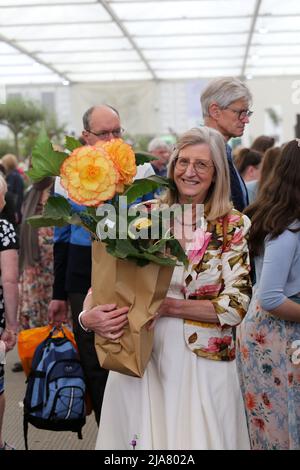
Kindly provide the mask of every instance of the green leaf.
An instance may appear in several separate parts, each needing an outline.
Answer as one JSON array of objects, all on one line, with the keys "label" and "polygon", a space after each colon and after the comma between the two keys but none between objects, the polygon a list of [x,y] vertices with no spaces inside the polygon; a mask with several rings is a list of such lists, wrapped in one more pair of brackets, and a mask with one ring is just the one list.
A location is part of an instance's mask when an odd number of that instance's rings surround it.
[{"label": "green leaf", "polygon": [[162,239],[150,246],[149,247],[147,250],[148,253],[153,254],[156,252],[160,252],[161,251],[168,241],[167,239]]},{"label": "green leaf", "polygon": [[138,250],[136,249],[128,239],[116,239],[115,252],[115,256],[119,257],[120,258],[125,258],[129,256],[134,256],[139,254]]},{"label": "green leaf", "polygon": [[46,204],[42,215],[34,216],[27,219],[27,220],[32,226],[37,228],[47,226],[63,226],[68,224],[72,222],[72,209],[70,204],[64,197],[60,196],[50,196]]},{"label": "green leaf", "polygon": [[178,260],[179,261],[183,263],[186,268],[188,265],[188,259],[186,254],[184,250],[178,240],[173,238],[174,239],[168,239],[167,244],[173,256],[175,256]]},{"label": "green leaf", "polygon": [[70,223],[70,221],[65,218],[55,218],[45,217],[42,215],[38,215],[27,218],[26,220],[29,224],[36,228],[52,226],[64,226]]},{"label": "green leaf", "polygon": [[156,256],[152,254],[146,252],[145,254],[144,252],[144,257],[150,261],[154,262],[154,263],[166,266],[175,266],[177,262],[178,261],[174,258],[160,256]]},{"label": "green leaf", "polygon": [[72,208],[69,202],[64,197],[60,196],[50,196],[46,204],[44,209],[43,214],[44,217],[56,219],[57,218],[67,218],[71,216]]},{"label": "green leaf", "polygon": [[158,188],[165,187],[171,187],[171,180],[155,175],[154,175],[147,178],[135,180],[126,190],[123,194],[123,196],[127,196],[127,204],[131,204],[139,198],[144,195],[151,192],[155,192]]},{"label": "green leaf", "polygon": [[46,134],[45,129],[43,129],[40,134],[34,147],[32,153],[32,167],[27,173],[33,181],[38,181],[42,179],[47,176],[58,176],[60,173],[60,168],[64,160],[69,156],[63,152],[59,152],[54,150],[50,141]]},{"label": "green leaf", "polygon": [[143,151],[139,151],[135,152],[136,165],[141,165],[158,159],[157,157],[147,152]]},{"label": "green leaf", "polygon": [[80,147],[82,147],[83,144],[77,139],[71,136],[66,136],[65,139],[65,147],[71,152],[77,148]]}]

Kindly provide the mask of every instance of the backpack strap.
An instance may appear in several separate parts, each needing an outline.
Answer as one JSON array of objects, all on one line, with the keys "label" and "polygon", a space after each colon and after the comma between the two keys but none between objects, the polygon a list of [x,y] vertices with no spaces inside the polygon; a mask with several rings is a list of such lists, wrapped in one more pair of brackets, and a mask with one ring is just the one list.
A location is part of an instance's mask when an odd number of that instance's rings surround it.
[{"label": "backpack strap", "polygon": [[45,378],[46,374],[44,371],[32,370],[31,370],[29,378],[30,377],[41,378]]},{"label": "backpack strap", "polygon": [[28,450],[28,421],[26,416],[24,413],[23,422],[23,433],[25,446],[25,450]]}]

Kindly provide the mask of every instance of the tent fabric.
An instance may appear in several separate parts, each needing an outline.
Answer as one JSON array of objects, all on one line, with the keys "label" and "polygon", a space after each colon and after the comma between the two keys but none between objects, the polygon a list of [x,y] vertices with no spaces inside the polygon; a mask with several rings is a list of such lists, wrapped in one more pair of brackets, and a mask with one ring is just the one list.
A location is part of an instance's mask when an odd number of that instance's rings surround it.
[{"label": "tent fabric", "polygon": [[300,75],[300,2],[296,0],[250,0],[246,2],[238,0],[66,0],[0,0],[0,84],[39,83],[62,83],[66,84],[139,80],[161,80],[206,78],[225,75],[232,75],[246,78],[270,76],[284,76]]}]

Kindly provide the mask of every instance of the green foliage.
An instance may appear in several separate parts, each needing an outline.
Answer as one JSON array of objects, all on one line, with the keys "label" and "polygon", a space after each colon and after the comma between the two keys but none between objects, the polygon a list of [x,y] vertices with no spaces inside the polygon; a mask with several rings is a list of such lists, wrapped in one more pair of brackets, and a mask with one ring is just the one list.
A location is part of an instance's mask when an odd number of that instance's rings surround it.
[{"label": "green foliage", "polygon": [[66,131],[66,124],[59,124],[55,115],[51,114],[50,116],[46,114],[44,120],[35,124],[24,130],[20,143],[21,154],[26,156],[31,154],[40,133],[42,129],[45,129],[47,134],[49,138],[54,140],[58,144],[63,143],[63,137]]},{"label": "green foliage", "polygon": [[49,217],[55,218],[57,217],[67,219],[70,217],[71,210],[71,206],[70,204],[64,197],[60,196],[50,196],[45,207],[44,213]]},{"label": "green foliage", "polygon": [[143,165],[141,164],[152,162],[150,161],[158,160],[158,158],[148,152],[142,151],[135,151],[136,164],[139,165]]},{"label": "green foliage", "polygon": [[8,140],[4,139],[1,139],[0,142],[0,158],[6,154],[9,153],[14,153],[15,149],[15,148],[12,142]]},{"label": "green foliage", "polygon": [[77,148],[82,146],[81,142],[73,137],[69,136],[66,136],[65,139],[65,147],[71,152]]},{"label": "green foliage", "polygon": [[53,150],[53,146],[47,136],[47,135],[44,129],[40,134],[32,153],[32,167],[27,173],[30,178],[34,181],[38,181],[47,176],[59,176],[60,172],[60,168],[67,155],[66,153]]},{"label": "green foliage", "polygon": [[158,189],[162,187],[170,187],[170,181],[166,178],[161,177],[156,175],[154,175],[147,178],[135,180],[125,191],[123,196],[127,196],[127,204],[131,204],[139,198],[150,192],[154,192]]},{"label": "green foliage", "polygon": [[42,110],[37,107],[34,103],[30,101],[26,101],[21,98],[12,98],[8,99],[6,103],[0,105],[0,123],[6,126],[11,130],[18,133],[22,132],[25,128],[34,124],[44,118],[44,114]]},{"label": "green foliage", "polygon": [[45,110],[45,115],[44,124],[46,131],[47,134],[50,139],[54,139],[58,143],[62,142],[66,131],[66,124],[64,123],[59,123],[57,117],[55,113],[51,113],[49,114]]},{"label": "green foliage", "polygon": [[14,150],[18,157],[19,155],[19,136],[23,133],[29,128],[34,125],[39,121],[43,120],[44,116],[44,112],[35,104],[29,100],[25,100],[21,98],[9,98],[6,103],[0,105],[0,124],[1,124],[9,128],[12,133],[14,137],[15,148]]},{"label": "green foliage", "polygon": [[154,135],[144,134],[138,134],[136,135],[126,135],[125,138],[126,139],[133,142],[133,144],[135,148],[138,152],[143,151],[143,152],[147,152],[149,142],[153,139]]},{"label": "green foliage", "polygon": [[[151,238],[151,230],[146,238],[140,237],[139,221],[141,217],[132,214],[130,205],[140,197],[155,191],[162,186],[169,187],[174,183],[167,179],[154,175],[150,177],[134,181],[131,185],[126,187],[123,196],[128,197],[124,207],[119,204],[120,200],[117,193],[107,204],[110,210],[97,211],[96,207],[88,207],[78,210],[64,198],[55,196],[48,199],[42,215],[29,218],[28,222],[35,227],[50,226],[63,226],[67,224],[74,224],[82,226],[91,233],[94,239],[101,239],[106,245],[108,252],[117,258],[133,260],[141,266],[151,262],[164,265],[174,266],[178,260],[186,264],[186,256],[179,242],[170,234],[170,230],[163,227],[163,212],[157,209],[149,212],[144,206],[137,205],[135,213],[143,213],[142,219],[150,222],[148,226],[159,227],[158,239]],[[53,147],[44,130],[40,134],[32,153],[32,168],[27,173],[35,182],[47,176],[59,176],[60,168],[64,160],[68,157],[67,153],[54,151]],[[82,145],[73,137],[66,137],[66,146],[69,152]],[[126,225],[125,237],[121,236],[120,220],[125,221]],[[109,231],[111,226],[115,227],[114,236],[105,236]],[[139,163],[143,163],[144,154],[141,159],[137,158]],[[147,154],[146,158],[153,158]]]}]

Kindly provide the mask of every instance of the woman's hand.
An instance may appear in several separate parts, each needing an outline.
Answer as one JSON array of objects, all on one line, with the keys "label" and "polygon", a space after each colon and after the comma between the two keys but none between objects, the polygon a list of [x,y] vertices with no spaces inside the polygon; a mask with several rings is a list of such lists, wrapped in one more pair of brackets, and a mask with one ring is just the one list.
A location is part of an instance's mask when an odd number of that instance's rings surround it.
[{"label": "woman's hand", "polygon": [[161,316],[165,316],[172,315],[172,307],[173,309],[176,305],[177,301],[178,300],[170,297],[166,297],[161,304],[158,310],[158,315]]},{"label": "woman's hand", "polygon": [[[97,334],[103,337],[108,339],[113,340],[117,339],[122,336],[124,332],[124,328],[128,323],[127,314],[129,310],[129,307],[125,307],[117,308],[117,304],[106,304],[97,306],[83,312],[81,319],[83,326],[93,331]],[[88,306],[86,302],[85,307]]]},{"label": "woman's hand", "polygon": [[176,299],[168,297],[166,297],[161,304],[158,310],[155,315],[152,319],[148,324],[148,329],[150,330],[154,328],[157,321],[161,316],[166,316],[171,315],[172,311],[171,309],[176,305]]}]

